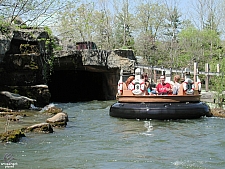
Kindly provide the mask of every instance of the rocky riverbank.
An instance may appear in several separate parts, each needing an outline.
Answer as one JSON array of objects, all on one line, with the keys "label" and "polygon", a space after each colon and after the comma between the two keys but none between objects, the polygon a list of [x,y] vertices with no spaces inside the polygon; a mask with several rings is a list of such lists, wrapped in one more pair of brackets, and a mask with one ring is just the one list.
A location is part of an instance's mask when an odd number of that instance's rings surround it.
[{"label": "rocky riverbank", "polygon": [[[68,115],[60,108],[58,108],[53,105],[49,105],[40,110],[31,110],[13,111],[15,110],[0,107],[0,123],[5,123],[3,131],[5,131],[0,134],[0,141],[3,142],[19,142],[22,137],[26,137],[26,133],[32,132],[37,133],[52,133],[54,132],[54,128],[62,127],[66,127],[68,121]],[[29,123],[33,123],[33,124],[28,126]],[[15,127],[10,127],[13,126]]]},{"label": "rocky riverbank", "polygon": [[212,109],[211,110],[211,111],[214,117],[220,117],[225,118],[225,110],[223,109],[218,108],[214,108]]},{"label": "rocky riverbank", "polygon": [[[42,109],[30,110],[24,110],[16,111],[11,109],[0,107],[0,122],[1,126],[4,126],[4,128],[0,128],[0,141],[3,142],[19,142],[22,137],[26,137],[26,134],[30,132],[37,133],[42,133],[44,134],[48,133],[52,133],[54,132],[54,128],[65,127],[66,127],[68,121],[69,121],[67,113],[63,112],[64,111],[60,108],[59,108],[52,104],[50,104]],[[215,108],[211,108],[212,117],[216,117],[225,118],[225,110],[223,109]]]}]

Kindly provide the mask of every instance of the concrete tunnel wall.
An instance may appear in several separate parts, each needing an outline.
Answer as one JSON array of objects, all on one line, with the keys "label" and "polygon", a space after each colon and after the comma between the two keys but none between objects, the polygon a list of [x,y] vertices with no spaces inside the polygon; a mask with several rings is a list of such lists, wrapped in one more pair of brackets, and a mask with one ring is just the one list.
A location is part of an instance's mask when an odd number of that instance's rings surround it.
[{"label": "concrete tunnel wall", "polygon": [[76,102],[81,101],[102,100],[114,100],[117,90],[117,83],[119,79],[119,75],[118,75],[116,70],[115,73],[109,72],[111,73],[101,72],[92,72],[81,70],[61,70],[59,71],[54,71],[49,80],[48,85],[51,95],[51,102]]}]

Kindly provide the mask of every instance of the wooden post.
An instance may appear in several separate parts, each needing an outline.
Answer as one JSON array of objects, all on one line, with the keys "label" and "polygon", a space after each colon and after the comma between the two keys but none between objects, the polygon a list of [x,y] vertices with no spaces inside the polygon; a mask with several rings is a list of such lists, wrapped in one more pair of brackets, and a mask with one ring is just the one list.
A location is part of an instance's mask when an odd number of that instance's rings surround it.
[{"label": "wooden post", "polygon": [[162,67],[161,70],[161,75],[164,75],[164,67]]},{"label": "wooden post", "polygon": [[170,83],[171,79],[171,70],[167,71],[169,70],[165,71],[165,81],[168,83]]},{"label": "wooden post", "polygon": [[154,76],[153,71],[154,73],[153,68],[153,66],[151,66],[151,71],[150,69],[151,77],[151,83],[155,82],[154,81]]},{"label": "wooden post", "polygon": [[182,70],[181,77],[182,78],[184,78],[184,69],[182,67],[182,69],[181,72]]},{"label": "wooden post", "polygon": [[220,64],[217,64],[217,76],[219,76],[220,72]]},{"label": "wooden post", "polygon": [[190,76],[190,72],[189,68],[185,68],[184,72],[185,76],[185,81],[187,78],[191,78],[188,76]]},{"label": "wooden post", "polygon": [[197,80],[197,62],[194,62],[194,77],[193,81],[194,79],[194,85]]},{"label": "wooden post", "polygon": [[205,89],[207,93],[209,89],[209,69],[210,71],[209,65],[207,62],[205,65]]},{"label": "wooden post", "polygon": [[157,81],[157,73],[155,69],[154,71],[154,82],[156,85]]},{"label": "wooden post", "polygon": [[194,80],[193,78],[194,82],[194,89],[195,87],[194,91],[194,95],[199,95],[199,94],[201,90],[199,87],[199,83],[201,83],[201,81],[199,81],[198,75],[197,62],[194,62]]}]

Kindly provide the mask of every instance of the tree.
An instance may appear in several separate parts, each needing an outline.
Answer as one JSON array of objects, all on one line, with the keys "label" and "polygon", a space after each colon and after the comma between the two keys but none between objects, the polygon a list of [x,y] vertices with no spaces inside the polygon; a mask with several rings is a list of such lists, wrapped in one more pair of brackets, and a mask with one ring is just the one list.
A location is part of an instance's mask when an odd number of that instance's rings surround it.
[{"label": "tree", "polygon": [[188,66],[186,65],[192,65],[193,61],[194,60],[196,56],[202,56],[201,52],[202,51],[198,49],[201,49],[201,37],[198,35],[200,34],[198,30],[197,29],[193,27],[190,27],[183,30],[179,33],[179,39],[180,53],[181,53],[179,57],[178,58],[178,63],[179,67],[183,67],[184,68]]},{"label": "tree", "polygon": [[[200,31],[193,27],[191,27],[181,31],[179,35],[179,43],[181,51],[181,55],[178,58],[179,64],[180,66],[189,65],[193,65],[193,61],[196,60],[199,64],[199,70],[204,70],[204,67],[205,63],[210,63],[215,59],[222,55],[222,48],[220,39],[218,33],[213,30],[209,30],[205,29]],[[212,48],[211,47],[211,43],[212,45],[213,43]]]},{"label": "tree", "polygon": [[165,27],[166,30],[164,34],[168,40],[165,40],[168,42],[169,46],[168,45],[169,57],[169,67],[177,67],[176,63],[177,61],[177,56],[179,55],[178,46],[178,41],[177,37],[179,32],[181,29],[182,22],[180,18],[181,16],[178,11],[177,7],[175,5],[173,8],[167,7],[167,13]]},{"label": "tree", "polygon": [[133,48],[134,43],[134,39],[132,35],[133,29],[133,21],[132,23],[133,18],[132,14],[129,11],[129,0],[123,0],[121,7],[123,8],[119,9],[120,3],[119,2],[115,2],[115,8],[116,14],[114,18],[114,29],[113,36],[115,40],[114,44],[114,48],[122,48],[120,47],[127,48]]},{"label": "tree", "polygon": [[[206,28],[206,25],[210,26],[210,29],[218,28],[223,24],[222,19],[224,18],[220,16],[223,15],[225,6],[223,5],[225,5],[223,0],[193,0],[192,3],[192,11],[191,9],[192,22],[194,23],[195,27],[201,30]],[[209,22],[208,23],[208,24],[205,23]]]},{"label": "tree", "polygon": [[137,52],[138,55],[144,56],[145,59],[147,59],[148,63],[154,65],[156,65],[159,60],[160,55],[159,54],[157,49],[158,47],[157,39],[161,39],[160,32],[162,32],[162,26],[164,25],[165,19],[166,11],[164,6],[157,3],[151,3],[147,2],[149,3],[142,3],[138,6],[136,8],[136,17],[135,31],[137,35],[136,39],[135,48]]},{"label": "tree", "polygon": [[[112,49],[113,43],[112,39],[113,34],[112,31],[113,27],[110,25],[112,25],[110,13],[106,8],[107,7],[103,5],[100,11],[95,9],[97,8],[95,3],[87,3],[85,4],[68,4],[68,5],[65,9],[65,10],[59,13],[59,20],[58,27],[57,31],[60,33],[60,37],[65,41],[65,40],[70,42],[68,43],[74,43],[80,41],[94,41],[100,49]],[[64,28],[66,27],[67,29]]]},{"label": "tree", "polygon": [[111,49],[112,47],[112,41],[111,43],[112,35],[112,28],[110,27],[111,23],[109,22],[110,18],[111,17],[107,15],[105,11],[100,11],[102,12],[95,11],[93,15],[95,19],[93,21],[94,25],[94,29],[95,31],[93,35],[93,40],[98,43],[98,46],[102,49]]},{"label": "tree", "polygon": [[[220,109],[223,109],[223,107],[225,95],[223,92],[225,91],[225,85],[224,81],[225,77],[225,71],[224,73],[225,67],[225,58],[221,58],[220,61],[220,68],[222,71],[219,76],[215,76],[211,77],[211,81],[210,81],[212,85],[210,86],[212,86],[212,90],[215,91],[215,95],[216,103],[217,103],[216,106],[219,106]],[[214,67],[216,66],[211,66]]]},{"label": "tree", "polygon": [[53,17],[56,13],[58,11],[64,7],[58,0],[1,0],[0,5],[0,16],[2,16],[4,21],[10,23],[8,24],[13,24],[14,22],[18,22],[15,24],[19,25],[23,25],[25,24],[28,26],[38,26],[42,25],[48,21],[52,22],[51,17]]},{"label": "tree", "polygon": [[82,4],[78,6],[75,5],[77,4],[69,3],[63,11],[59,13],[59,21],[57,30],[60,34],[60,36],[64,39],[69,39],[72,41],[92,41],[92,35],[94,31],[93,13],[94,9],[94,3]]},{"label": "tree", "polygon": [[99,3],[99,11],[95,11],[94,14],[94,18],[95,18],[93,22],[94,22],[95,26],[95,30],[96,30],[94,38],[93,38],[95,42],[97,42],[99,47],[102,49],[104,49],[108,50],[112,49],[113,44],[113,40],[112,33],[113,27],[112,18],[110,10],[108,10],[108,7],[107,0],[101,0]]}]

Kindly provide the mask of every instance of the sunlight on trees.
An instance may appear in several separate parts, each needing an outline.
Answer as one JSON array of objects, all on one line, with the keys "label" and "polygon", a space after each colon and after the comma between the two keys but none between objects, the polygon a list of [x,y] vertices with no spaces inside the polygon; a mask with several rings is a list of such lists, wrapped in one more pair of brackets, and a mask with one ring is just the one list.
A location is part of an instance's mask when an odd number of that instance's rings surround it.
[{"label": "sunlight on trees", "polygon": [[41,26],[49,26],[53,29],[53,33],[63,40],[65,40],[72,45],[80,41],[94,41],[100,49],[112,50],[116,48],[133,49],[136,56],[142,56],[146,61],[146,65],[154,65],[174,68],[182,68],[188,65],[192,65],[194,60],[198,62],[199,70],[204,70],[204,65],[206,62],[211,64],[224,58],[224,34],[224,20],[225,6],[225,2],[221,0],[209,1],[211,0],[190,0],[186,6],[181,7],[178,0],[154,0],[156,1],[144,0],[135,1],[127,0],[97,0],[93,1],[89,0],[69,0],[65,1],[55,0],[1,0],[0,7],[0,29],[2,33],[7,32],[7,27],[14,25],[17,21],[17,25],[30,27]]}]

